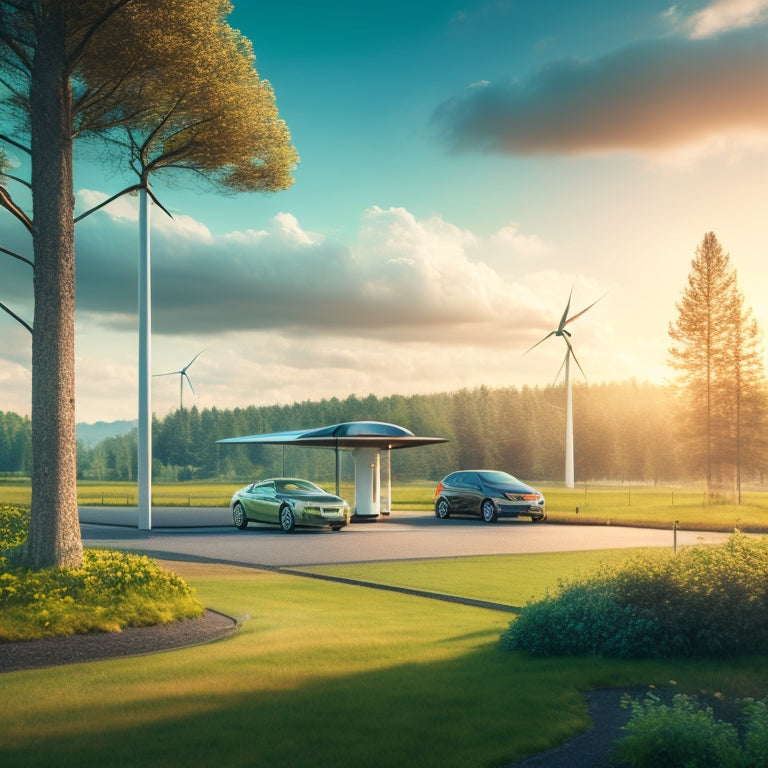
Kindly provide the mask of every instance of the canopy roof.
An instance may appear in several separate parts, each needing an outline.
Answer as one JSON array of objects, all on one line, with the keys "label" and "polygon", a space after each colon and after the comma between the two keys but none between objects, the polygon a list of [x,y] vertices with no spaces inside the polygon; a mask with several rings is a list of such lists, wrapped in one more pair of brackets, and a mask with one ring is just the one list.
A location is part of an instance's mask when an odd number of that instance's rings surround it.
[{"label": "canopy roof", "polygon": [[418,437],[405,428],[387,423],[371,421],[355,421],[307,430],[298,430],[230,438],[217,441],[222,444],[240,444],[247,443],[281,445],[301,445],[311,447],[327,447],[345,449],[368,447],[382,449],[396,449],[448,442],[447,439],[435,437]]}]

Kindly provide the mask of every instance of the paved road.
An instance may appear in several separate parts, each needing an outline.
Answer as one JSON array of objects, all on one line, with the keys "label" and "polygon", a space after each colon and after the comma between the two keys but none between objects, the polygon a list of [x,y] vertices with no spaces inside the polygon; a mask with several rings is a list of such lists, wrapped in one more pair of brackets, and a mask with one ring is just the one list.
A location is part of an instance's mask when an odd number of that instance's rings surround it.
[{"label": "paved road", "polygon": [[[273,568],[320,564],[493,554],[566,551],[644,546],[673,547],[673,531],[606,526],[532,524],[526,521],[509,520],[490,525],[471,519],[438,520],[429,512],[397,512],[372,522],[352,523],[340,532],[303,530],[287,535],[278,529],[251,524],[247,530],[239,531],[230,524],[228,510],[200,508],[153,509],[153,531],[140,531],[135,528],[135,511],[106,508],[82,508],[80,518],[84,545],[92,547],[114,547],[171,560],[196,560]],[[728,534],[677,531],[677,546],[721,542],[728,538]]]}]

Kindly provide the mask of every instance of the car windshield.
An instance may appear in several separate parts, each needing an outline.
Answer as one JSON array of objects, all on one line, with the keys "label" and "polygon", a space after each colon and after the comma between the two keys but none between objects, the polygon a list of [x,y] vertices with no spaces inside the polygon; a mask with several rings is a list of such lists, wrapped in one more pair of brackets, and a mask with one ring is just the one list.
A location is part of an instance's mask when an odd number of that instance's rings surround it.
[{"label": "car windshield", "polygon": [[276,481],[276,489],[278,493],[325,493],[320,487],[306,480],[292,479]]},{"label": "car windshield", "polygon": [[505,472],[497,471],[480,472],[482,478],[487,482],[495,485],[516,484],[522,484],[519,480],[513,476]]}]

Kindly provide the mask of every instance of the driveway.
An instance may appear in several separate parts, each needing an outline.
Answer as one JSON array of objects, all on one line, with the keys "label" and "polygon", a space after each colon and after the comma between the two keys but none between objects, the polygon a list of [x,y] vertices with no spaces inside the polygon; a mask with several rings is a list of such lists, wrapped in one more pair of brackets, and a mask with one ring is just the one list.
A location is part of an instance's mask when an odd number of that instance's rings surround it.
[{"label": "driveway", "polygon": [[[472,519],[437,520],[431,512],[397,512],[374,521],[353,523],[337,533],[321,530],[298,530],[290,536],[275,528],[250,524],[247,530],[239,531],[231,525],[228,508],[153,508],[153,530],[142,531],[135,529],[135,508],[81,508],[81,531],[84,544],[89,547],[122,549],[171,560],[192,560],[274,568],[324,564],[496,554],[592,550],[648,546],[673,548],[673,531],[612,526],[534,524],[520,520],[505,520],[491,525]],[[677,546],[724,542],[730,534],[677,531]]]}]

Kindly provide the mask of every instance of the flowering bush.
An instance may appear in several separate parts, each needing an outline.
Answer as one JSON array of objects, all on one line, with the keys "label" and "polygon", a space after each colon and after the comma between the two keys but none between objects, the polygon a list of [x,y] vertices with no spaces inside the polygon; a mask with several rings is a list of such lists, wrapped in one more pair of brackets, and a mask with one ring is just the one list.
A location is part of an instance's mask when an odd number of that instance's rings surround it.
[{"label": "flowering bush", "polygon": [[21,506],[5,505],[0,505],[0,551],[21,545],[26,540],[29,526],[29,509]]},{"label": "flowering bush", "polygon": [[[54,568],[35,571],[24,568],[9,568],[5,558],[0,557],[0,642],[96,631],[117,631],[126,626],[148,626],[201,615],[204,611],[193,590],[178,576],[164,569],[146,556],[115,551],[85,549],[82,568]],[[27,538],[29,512],[20,508],[0,507],[0,549],[19,545]]]},{"label": "flowering bush", "polygon": [[591,654],[623,657],[718,656],[768,652],[768,539],[749,538],[737,532],[724,545],[687,548],[677,554],[649,551],[632,557],[620,565],[602,568],[596,573],[561,585],[557,594],[527,605],[500,639],[505,650],[526,650],[539,655],[572,654]]}]

